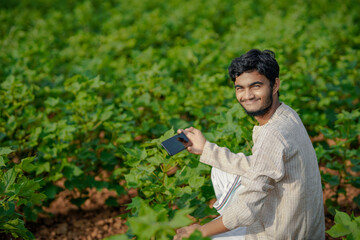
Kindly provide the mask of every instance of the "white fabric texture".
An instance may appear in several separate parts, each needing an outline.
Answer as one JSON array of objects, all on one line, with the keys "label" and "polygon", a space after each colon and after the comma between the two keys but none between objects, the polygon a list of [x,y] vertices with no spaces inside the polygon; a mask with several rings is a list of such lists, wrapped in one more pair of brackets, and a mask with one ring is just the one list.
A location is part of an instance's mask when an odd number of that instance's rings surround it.
[{"label": "white fabric texture", "polygon": [[[213,206],[218,212],[221,215],[227,204],[231,201],[232,197],[236,194],[235,192],[242,187],[241,184],[241,177],[237,175],[227,173],[216,168],[212,168],[211,173],[211,178],[213,186],[217,201],[215,202]],[[210,237],[214,240],[244,240],[246,232],[246,227],[239,227],[227,232]]]}]

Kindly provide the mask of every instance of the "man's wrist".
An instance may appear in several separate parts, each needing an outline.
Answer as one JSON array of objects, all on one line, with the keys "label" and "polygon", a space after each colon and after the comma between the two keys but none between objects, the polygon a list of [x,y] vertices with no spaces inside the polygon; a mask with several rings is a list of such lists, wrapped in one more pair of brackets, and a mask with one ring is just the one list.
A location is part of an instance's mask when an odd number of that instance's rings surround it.
[{"label": "man's wrist", "polygon": [[212,236],[229,231],[230,230],[226,228],[223,223],[222,217],[220,217],[210,222],[199,227],[198,229],[202,234],[203,237],[207,237]]},{"label": "man's wrist", "polygon": [[206,162],[207,157],[208,159],[208,153],[209,155],[208,150],[209,147],[207,146],[211,143],[209,141],[208,143],[207,139],[202,150],[202,152],[200,156],[200,162],[204,161]]},{"label": "man's wrist", "polygon": [[203,237],[205,237],[209,236],[207,232],[207,230],[206,225],[200,225],[197,229],[201,232]]}]

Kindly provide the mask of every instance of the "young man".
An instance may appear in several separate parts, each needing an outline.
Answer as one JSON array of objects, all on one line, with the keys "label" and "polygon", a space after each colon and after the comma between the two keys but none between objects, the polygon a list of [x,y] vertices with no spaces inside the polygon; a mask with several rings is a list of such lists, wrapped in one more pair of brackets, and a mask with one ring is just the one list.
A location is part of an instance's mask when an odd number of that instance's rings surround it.
[{"label": "young man", "polygon": [[241,183],[242,187],[237,190],[232,201],[228,203],[221,217],[202,226],[198,225],[193,225],[179,229],[174,239],[180,239],[188,236],[197,229],[201,231],[204,236],[211,236],[231,230],[241,226],[247,226],[246,239],[274,239],[278,240],[287,239],[325,239],[325,228],[321,179],[314,149],[304,126],[297,113],[287,105],[279,101],[279,66],[274,57],[274,53],[268,50],[262,51],[253,49],[240,57],[233,60],[229,68],[229,74],[233,81],[237,100],[248,114],[255,117],[259,124],[253,128],[253,141],[252,156],[247,156],[242,153],[232,153],[229,149],[221,147],[207,141],[199,130],[192,127],[182,130],[193,143],[188,149],[189,152],[200,155],[200,162],[210,165],[225,172],[241,176]]}]

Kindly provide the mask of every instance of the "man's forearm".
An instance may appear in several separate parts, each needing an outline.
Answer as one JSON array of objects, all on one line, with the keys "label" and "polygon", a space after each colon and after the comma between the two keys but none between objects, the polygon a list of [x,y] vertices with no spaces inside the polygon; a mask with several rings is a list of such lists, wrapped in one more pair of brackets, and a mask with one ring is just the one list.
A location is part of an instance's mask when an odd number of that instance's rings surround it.
[{"label": "man's forearm", "polygon": [[220,217],[204,225],[202,225],[199,229],[204,237],[211,236],[229,231],[229,229],[227,229],[223,223],[222,218],[223,217]]},{"label": "man's forearm", "polygon": [[228,148],[223,147],[219,147],[219,146],[213,143],[206,141],[204,147],[202,154],[200,157],[200,162],[217,168],[225,172],[237,175],[243,175],[249,170],[250,166],[250,160],[251,156],[247,156],[243,153],[235,153],[231,152]]}]

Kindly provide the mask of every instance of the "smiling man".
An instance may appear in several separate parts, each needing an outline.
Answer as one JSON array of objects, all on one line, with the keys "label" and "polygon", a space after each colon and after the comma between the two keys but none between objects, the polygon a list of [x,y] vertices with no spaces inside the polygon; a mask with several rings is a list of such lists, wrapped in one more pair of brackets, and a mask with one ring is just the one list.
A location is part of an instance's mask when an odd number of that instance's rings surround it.
[{"label": "smiling man", "polygon": [[188,236],[196,229],[200,230],[204,236],[213,236],[246,225],[246,239],[277,239],[313,239],[320,240],[325,238],[325,227],[321,180],[317,160],[314,149],[304,126],[297,113],[287,105],[279,101],[279,89],[280,85],[279,72],[279,66],[272,52],[268,50],[262,51],[254,49],[233,60],[229,68],[229,74],[234,83],[236,98],[246,112],[257,120],[259,125],[254,126],[252,155],[247,156],[243,153],[233,153],[228,149],[207,141],[200,131],[192,127],[177,132],[184,132],[194,145],[186,149],[192,153],[201,155],[200,161],[230,174],[240,175],[242,187],[237,189],[219,218],[202,226],[194,225],[179,229],[174,239],[180,239]]}]

